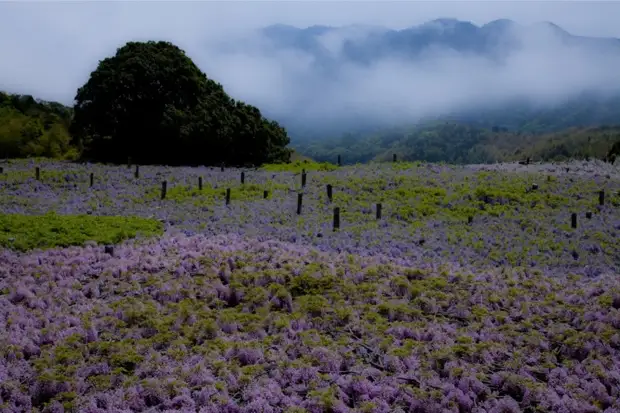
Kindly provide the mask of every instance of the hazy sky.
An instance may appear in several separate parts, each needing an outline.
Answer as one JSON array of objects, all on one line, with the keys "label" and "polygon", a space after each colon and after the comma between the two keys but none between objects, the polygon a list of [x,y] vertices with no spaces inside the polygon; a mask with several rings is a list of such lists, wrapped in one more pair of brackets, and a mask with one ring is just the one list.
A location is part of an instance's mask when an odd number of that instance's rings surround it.
[{"label": "hazy sky", "polygon": [[[230,93],[258,105],[264,104],[277,111],[302,92],[293,85],[309,69],[301,56],[264,56],[232,54],[221,55],[210,47],[236,34],[273,23],[284,23],[298,26],[366,24],[403,28],[441,17],[468,20],[480,25],[497,18],[509,18],[523,24],[550,20],[573,34],[620,37],[620,2],[570,1],[449,1],[400,2],[376,1],[273,1],[229,1],[214,2],[147,1],[69,2],[0,2],[0,90],[32,94],[37,97],[71,104],[77,88],[85,82],[99,60],[111,55],[126,41],[154,39],[170,40],[184,49],[209,76],[222,83]],[[620,66],[608,67],[619,60],[585,61],[583,56],[558,51],[555,44],[546,49],[534,42],[531,50],[514,58],[513,65],[491,77],[483,62],[461,59],[457,56],[443,56],[444,65],[426,72],[419,68],[413,72],[400,62],[380,62],[369,72],[356,67],[349,68],[349,81],[323,92],[332,98],[331,111],[346,105],[362,110],[368,102],[382,101],[387,109],[390,104],[414,110],[430,100],[439,108],[447,102],[465,102],[480,98],[480,88],[491,90],[490,95],[504,95],[521,89],[526,82],[533,90],[562,95],[575,84],[592,82],[593,76],[609,82],[617,72],[620,84]],[[450,93],[437,93],[446,85],[450,85]],[[313,111],[325,106],[317,104]],[[458,73],[448,67],[458,67]]]}]

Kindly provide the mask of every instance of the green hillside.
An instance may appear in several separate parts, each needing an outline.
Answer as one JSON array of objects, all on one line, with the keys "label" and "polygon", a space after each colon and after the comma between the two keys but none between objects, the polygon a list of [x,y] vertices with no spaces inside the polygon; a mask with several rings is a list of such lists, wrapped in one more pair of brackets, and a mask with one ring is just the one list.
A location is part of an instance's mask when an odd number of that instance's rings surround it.
[{"label": "green hillside", "polygon": [[36,100],[33,96],[9,94],[0,92],[0,156],[9,158],[39,156],[55,158],[71,157],[76,154],[70,143],[71,139],[68,130],[72,116],[72,109],[59,103]]},{"label": "green hillside", "polygon": [[394,129],[365,136],[348,134],[339,139],[298,145],[297,151],[318,161],[335,161],[340,154],[343,162],[349,164],[391,160],[394,153],[401,160],[421,160],[431,162],[443,162],[463,164],[472,163],[483,163],[520,160],[527,158],[549,160],[561,160],[569,158],[605,158],[615,143],[620,141],[620,127],[605,126],[585,128],[572,128],[550,133],[537,133],[511,132],[498,128],[491,129],[456,123],[443,122],[424,125],[407,129]]}]

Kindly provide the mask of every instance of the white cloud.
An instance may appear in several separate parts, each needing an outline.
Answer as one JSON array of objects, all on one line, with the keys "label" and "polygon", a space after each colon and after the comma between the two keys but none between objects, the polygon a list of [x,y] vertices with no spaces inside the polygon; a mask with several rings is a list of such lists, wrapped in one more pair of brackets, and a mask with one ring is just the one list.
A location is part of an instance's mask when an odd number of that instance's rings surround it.
[{"label": "white cloud", "polygon": [[[0,89],[71,103],[77,88],[83,84],[100,59],[112,55],[117,47],[130,40],[169,40],[181,46],[209,76],[222,84],[233,97],[240,98],[269,111],[319,119],[354,112],[364,115],[387,117],[417,116],[483,102],[493,102],[521,95],[542,102],[558,101],[584,89],[607,90],[620,86],[619,59],[613,55],[591,54],[569,49],[551,34],[534,36],[531,30],[522,35],[523,49],[509,57],[501,67],[483,59],[436,49],[433,59],[417,65],[394,59],[384,59],[368,67],[344,64],[334,79],[315,69],[312,56],[299,52],[280,50],[264,52],[262,39],[244,37],[256,28],[275,23],[282,23],[300,26],[321,25],[347,26],[342,31],[325,35],[320,39],[331,54],[339,54],[345,39],[360,39],[368,28],[364,25],[403,28],[441,17],[469,20],[479,25],[498,18],[510,18],[526,25],[541,21],[552,21],[573,34],[620,37],[616,16],[620,15],[620,3],[499,1],[491,2],[350,2],[303,2],[289,1],[269,2],[237,1],[203,2],[5,2],[0,4]],[[241,49],[229,47],[242,39],[248,39]]]}]

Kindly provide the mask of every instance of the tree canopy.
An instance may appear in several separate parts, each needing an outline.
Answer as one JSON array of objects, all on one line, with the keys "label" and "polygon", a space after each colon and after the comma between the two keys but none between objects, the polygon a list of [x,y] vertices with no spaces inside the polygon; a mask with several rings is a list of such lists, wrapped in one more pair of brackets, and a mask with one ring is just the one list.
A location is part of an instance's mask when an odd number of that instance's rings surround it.
[{"label": "tree canopy", "polygon": [[243,165],[286,161],[290,160],[289,138],[285,130],[276,122],[265,119],[257,108],[231,98],[225,92],[222,86],[206,76],[180,48],[168,42],[130,42],[118,49],[115,56],[102,60],[85,85],[79,88],[75,99],[74,116],[70,131],[84,158],[95,161],[122,162],[129,158],[143,164],[216,164]]},{"label": "tree canopy", "polygon": [[75,150],[70,146],[70,138],[68,130],[72,115],[71,109],[58,103],[37,100],[29,95],[13,95],[0,92],[0,156],[12,158],[22,157],[39,156],[58,158],[76,156]]}]

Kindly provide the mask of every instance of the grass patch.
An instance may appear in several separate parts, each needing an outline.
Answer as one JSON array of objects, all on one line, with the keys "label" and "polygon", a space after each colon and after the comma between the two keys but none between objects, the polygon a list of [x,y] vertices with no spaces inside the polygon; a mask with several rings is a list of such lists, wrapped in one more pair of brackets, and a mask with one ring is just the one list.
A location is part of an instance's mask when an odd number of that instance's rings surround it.
[{"label": "grass patch", "polygon": [[58,215],[54,213],[33,216],[13,214],[0,214],[0,246],[21,251],[25,251],[38,248],[46,248],[76,246],[81,245],[88,241],[95,241],[99,243],[113,244],[140,235],[147,236],[163,234],[163,225],[157,220],[135,217],[100,216],[82,215]]}]

